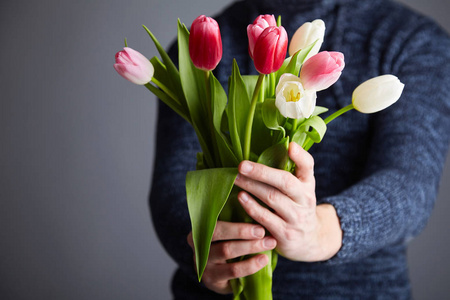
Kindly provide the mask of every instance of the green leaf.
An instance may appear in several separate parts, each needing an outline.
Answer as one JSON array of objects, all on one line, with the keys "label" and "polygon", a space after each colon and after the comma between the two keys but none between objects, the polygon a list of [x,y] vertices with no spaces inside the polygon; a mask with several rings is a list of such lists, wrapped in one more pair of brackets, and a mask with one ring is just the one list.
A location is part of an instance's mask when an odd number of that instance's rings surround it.
[{"label": "green leaf", "polygon": [[284,73],[290,73],[296,76],[299,76],[299,73],[302,65],[307,56],[318,40],[316,40],[316,41],[305,48],[295,53],[292,57],[288,65],[284,71]]},{"label": "green leaf", "polygon": [[258,75],[242,75],[242,78],[247,91],[248,97],[248,99],[251,99],[253,95],[254,90],[258,79]]},{"label": "green leaf", "polygon": [[283,133],[283,138],[284,138],[286,134],[285,129],[281,124],[286,120],[280,114],[278,109],[275,104],[275,99],[266,99],[261,108],[262,118],[266,127],[273,130],[282,131]]},{"label": "green leaf", "polygon": [[212,155],[213,151],[212,138],[207,116],[208,116],[206,108],[206,91],[205,80],[203,72],[195,67],[190,59],[189,50],[189,32],[185,26],[178,21],[178,33],[179,67],[179,72],[183,90],[192,122],[193,127],[196,133],[201,147],[203,151],[206,164],[210,168],[214,166],[214,161]]},{"label": "green leaf", "polygon": [[250,101],[247,90],[242,77],[240,74],[239,69],[235,60],[233,60],[232,74],[229,83],[229,102],[227,108],[227,112],[230,134],[233,150],[239,161],[243,161],[243,154],[242,147],[244,143],[245,133],[245,129],[250,107]]},{"label": "green leaf", "polygon": [[289,139],[290,138],[286,137],[276,144],[270,147],[263,152],[260,156],[257,162],[273,168],[284,170],[286,169],[289,159],[288,151],[289,145]]},{"label": "green leaf", "polygon": [[167,69],[168,74],[171,79],[171,86],[176,94],[177,93],[178,98],[183,106],[187,109],[187,106],[184,99],[183,88],[182,90],[180,75],[178,70],[173,62],[167,53],[153,34],[144,24],[143,27],[146,31],[154,43]]},{"label": "green leaf", "polygon": [[175,101],[165,93],[150,83],[145,84],[145,86],[158,98],[167,105],[175,112],[182,117],[188,122],[191,123],[189,116],[185,113],[183,108]]},{"label": "green leaf", "polygon": [[328,111],[328,108],[319,106],[316,106],[312,114],[312,116],[317,116]]},{"label": "green leaf", "polygon": [[192,226],[192,233],[195,249],[197,273],[199,282],[201,278],[207,263],[212,237],[217,221],[218,217],[228,198],[231,191],[238,172],[236,168],[216,168],[188,172],[186,178],[186,188],[188,208]]},{"label": "green leaf", "polygon": [[227,102],[227,97],[225,92],[222,86],[215,76],[211,73],[210,77],[211,93],[211,101],[212,103],[211,107],[213,116],[213,123],[215,131],[217,143],[221,161],[222,167],[236,167],[239,163],[231,148],[231,146],[226,136],[222,132],[221,128],[224,115],[225,109]]},{"label": "green leaf", "polygon": [[310,139],[317,143],[321,142],[322,139],[326,132],[327,127],[323,119],[317,116],[313,116],[307,119],[299,126],[298,131],[306,133]]}]

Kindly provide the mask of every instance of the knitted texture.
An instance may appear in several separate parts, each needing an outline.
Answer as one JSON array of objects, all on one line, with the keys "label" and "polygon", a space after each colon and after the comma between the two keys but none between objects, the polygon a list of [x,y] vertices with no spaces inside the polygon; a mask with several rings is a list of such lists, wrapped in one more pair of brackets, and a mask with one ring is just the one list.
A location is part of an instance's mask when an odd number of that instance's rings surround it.
[{"label": "knitted texture", "polygon": [[[221,28],[224,56],[214,73],[225,86],[231,71],[232,58],[236,58],[242,74],[256,74],[247,49],[246,26],[260,14],[282,15],[282,22],[290,38],[301,24],[319,18],[324,20],[327,28],[322,50],[343,52],[346,58],[346,66],[339,81],[329,89],[318,93],[317,105],[328,107],[331,113],[351,102],[351,94],[358,84],[372,77],[388,73],[398,76],[405,85],[403,95],[397,103],[383,112],[367,115],[353,111],[331,122],[322,143],[313,146],[310,151],[315,160],[316,194],[319,203],[331,203],[337,210],[343,232],[343,244],[336,256],[326,262],[312,263],[293,262],[280,257],[274,276],[273,299],[407,299],[411,298],[406,255],[406,243],[424,228],[433,207],[450,139],[450,39],[434,22],[393,2],[382,0],[249,0],[234,3],[216,18]],[[195,169],[196,155],[200,150],[195,134],[190,125],[164,105],[160,105],[159,112],[155,166],[150,201],[152,217],[156,231],[164,247],[179,266],[171,285],[175,299],[232,299],[228,296],[214,294],[198,283],[193,265],[192,252],[186,241],[190,226],[185,195],[185,176],[187,171]],[[176,46],[169,52],[176,61]]]}]

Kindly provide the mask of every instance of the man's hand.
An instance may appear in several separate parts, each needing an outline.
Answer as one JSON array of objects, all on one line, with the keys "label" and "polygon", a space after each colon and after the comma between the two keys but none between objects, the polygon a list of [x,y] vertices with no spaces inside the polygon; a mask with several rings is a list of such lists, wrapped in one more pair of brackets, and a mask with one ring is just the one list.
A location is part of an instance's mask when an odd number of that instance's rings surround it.
[{"label": "man's hand", "polygon": [[[227,294],[232,292],[230,284],[231,279],[244,277],[255,273],[264,267],[268,262],[268,257],[263,254],[256,255],[246,260],[236,262],[228,263],[227,260],[251,254],[274,249],[276,246],[276,240],[272,237],[265,237],[265,231],[262,226],[254,224],[242,223],[234,223],[218,221],[213,235],[208,261],[202,277],[202,282],[211,290],[221,294]],[[188,236],[188,243],[194,251],[192,235],[191,232]]]},{"label": "man's hand", "polygon": [[[251,218],[268,230],[277,241],[277,251],[283,256],[291,260],[311,262],[329,259],[337,253],[342,243],[342,232],[337,214],[333,206],[329,204],[316,205],[314,168],[314,161],[311,155],[295,143],[291,143],[289,149],[289,156],[296,165],[294,174],[248,161],[243,161],[239,166],[239,174],[235,184],[245,190],[238,195],[239,201]],[[251,195],[253,195],[264,203],[266,207],[257,202]]]}]

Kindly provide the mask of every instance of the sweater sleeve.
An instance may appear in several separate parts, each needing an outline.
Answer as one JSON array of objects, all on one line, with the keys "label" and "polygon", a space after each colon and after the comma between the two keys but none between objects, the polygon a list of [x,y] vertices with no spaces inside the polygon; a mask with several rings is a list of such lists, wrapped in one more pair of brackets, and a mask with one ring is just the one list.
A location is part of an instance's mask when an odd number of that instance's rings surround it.
[{"label": "sweater sleeve", "polygon": [[343,236],[343,243],[341,249],[328,263],[338,263],[356,261],[390,245],[406,242],[421,231],[425,226],[433,207],[450,140],[450,83],[450,42],[448,36],[431,22],[421,22],[404,37],[402,43],[393,43],[389,51],[396,53],[387,56],[396,58],[389,64],[392,70],[384,70],[398,76],[405,86],[402,96],[398,102],[386,110],[371,116],[373,135],[367,164],[361,180],[338,195],[327,197],[321,200],[334,206],[340,219]]}]

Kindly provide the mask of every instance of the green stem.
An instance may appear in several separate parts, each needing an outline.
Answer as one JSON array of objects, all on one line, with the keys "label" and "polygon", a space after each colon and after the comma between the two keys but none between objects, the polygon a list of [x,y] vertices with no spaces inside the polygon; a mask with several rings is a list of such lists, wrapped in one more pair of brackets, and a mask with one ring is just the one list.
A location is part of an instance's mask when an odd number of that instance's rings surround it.
[{"label": "green stem", "polygon": [[177,96],[166,86],[154,77],[153,77],[151,81],[157,85],[162,90],[171,98],[179,104],[180,104],[180,102]]},{"label": "green stem", "polygon": [[325,124],[327,124],[336,118],[345,113],[351,110],[352,109],[354,109],[353,104],[351,104],[349,105],[344,107],[332,114],[325,119],[324,120]]},{"label": "green stem", "polygon": [[[343,114],[353,109],[354,109],[353,103],[349,105],[344,107],[332,114],[325,119],[324,120],[325,124],[327,124]],[[314,143],[309,137],[304,141],[303,148],[307,151],[311,148]]]},{"label": "green stem", "polygon": [[265,74],[260,74],[257,81],[253,95],[250,108],[245,131],[245,136],[243,154],[243,158],[244,160],[248,160],[250,156],[251,137],[253,121],[259,92],[264,79]]}]

